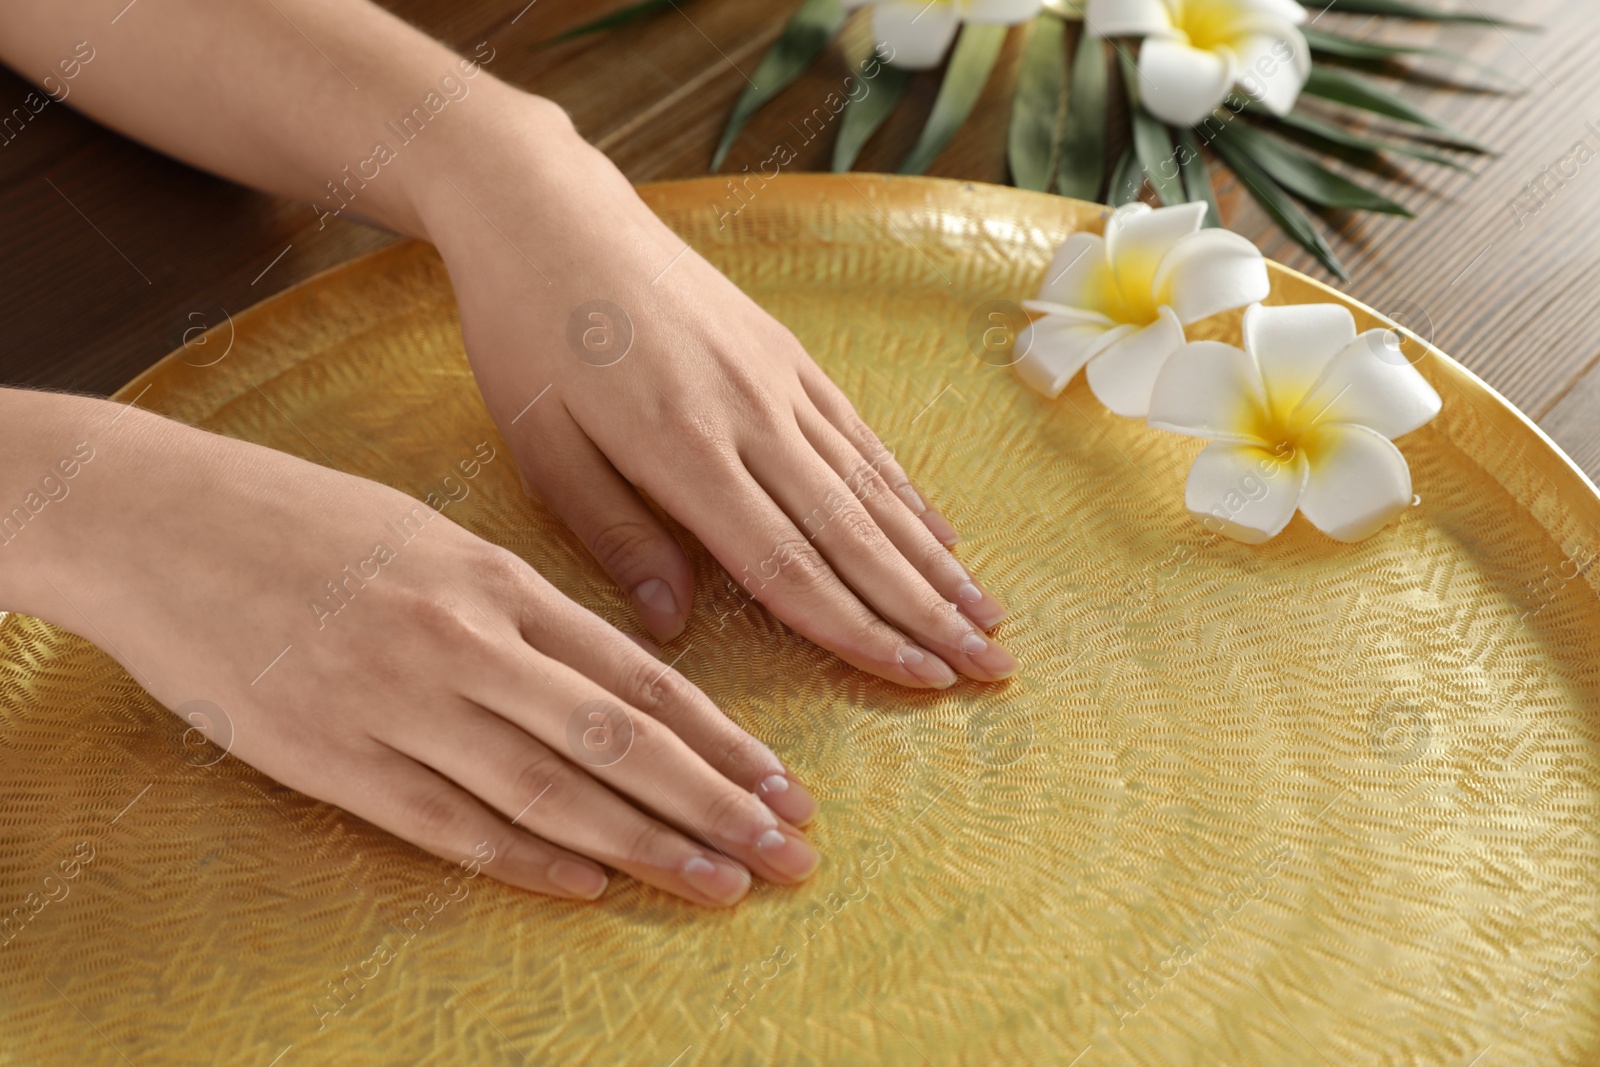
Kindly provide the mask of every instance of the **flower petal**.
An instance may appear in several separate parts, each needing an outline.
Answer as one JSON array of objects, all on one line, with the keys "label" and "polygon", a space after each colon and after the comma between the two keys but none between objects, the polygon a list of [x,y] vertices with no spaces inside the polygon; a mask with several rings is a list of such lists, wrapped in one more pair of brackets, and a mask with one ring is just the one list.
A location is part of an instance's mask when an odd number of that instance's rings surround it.
[{"label": "flower petal", "polygon": [[960,21],[957,5],[947,2],[926,3],[919,0],[884,0],[874,6],[872,14],[872,30],[876,40],[888,46],[891,53],[889,63],[904,69],[926,69],[938,66],[956,34]]},{"label": "flower petal", "polygon": [[1118,324],[1104,314],[1085,308],[1069,306],[1041,300],[1025,300],[1020,303],[1023,309],[1041,314],[1081,323],[1091,323],[1100,325],[1108,329]]},{"label": "flower petal", "polygon": [[1273,114],[1284,115],[1291,111],[1310,74],[1311,54],[1305,38],[1297,28],[1287,23],[1273,25],[1271,21],[1263,21],[1235,45],[1238,62],[1237,84],[1242,92],[1265,105]]},{"label": "flower petal", "polygon": [[1157,118],[1172,124],[1190,126],[1197,124],[1223,102],[1234,82],[1237,72],[1236,61],[1231,50],[1213,51],[1193,48],[1189,44],[1157,37],[1148,37],[1141,46],[1138,67],[1140,97],[1146,109]]},{"label": "flower petal", "polygon": [[1148,417],[1150,426],[1198,437],[1264,444],[1257,432],[1261,424],[1264,395],[1258,369],[1248,354],[1234,346],[1208,341],[1187,343],[1168,360],[1157,379],[1151,395]]},{"label": "flower petal", "polygon": [[1429,422],[1443,406],[1438,393],[1389,341],[1390,330],[1377,329],[1364,332],[1332,358],[1318,383],[1301,402],[1295,414],[1302,425],[1312,426],[1330,423],[1349,423],[1365,426],[1393,440]]},{"label": "flower petal", "polygon": [[1086,362],[1133,330],[1129,325],[1112,327],[1047,315],[1021,330],[1014,343],[1014,353],[1020,353],[1012,366],[1027,386],[1048,397],[1058,396]]},{"label": "flower petal", "polygon": [[1308,476],[1305,457],[1297,453],[1283,459],[1256,445],[1220,441],[1209,444],[1196,458],[1188,476],[1185,493],[1186,506],[1195,519],[1214,532],[1248,544],[1258,544],[1275,536],[1288,524],[1301,502]]},{"label": "flower petal", "polygon": [[1180,321],[1187,325],[1223,311],[1247,306],[1266,298],[1270,292],[1270,283],[1263,255],[1249,240],[1232,231],[1220,229],[1203,229],[1179,240],[1163,260],[1155,277],[1155,290],[1160,301],[1172,306]]},{"label": "flower petal", "polygon": [[1158,304],[1155,283],[1166,255],[1185,238],[1194,235],[1205,220],[1205,205],[1201,203],[1180,203],[1169,208],[1152,208],[1144,203],[1133,202],[1119,207],[1106,222],[1106,260],[1126,314],[1139,314],[1133,310],[1143,305],[1145,310],[1138,322],[1149,322],[1149,312]]},{"label": "flower petal", "polygon": [[1026,21],[1039,14],[1043,5],[1042,0],[964,0],[962,16],[965,20],[977,23],[1015,24]]},{"label": "flower petal", "polygon": [[1040,300],[1077,308],[1101,310],[1103,303],[1107,257],[1105,240],[1099,235],[1087,233],[1074,233],[1060,246],[1047,269],[1038,294]]},{"label": "flower petal", "polygon": [[1304,516],[1322,531],[1337,540],[1351,542],[1369,537],[1404,511],[1414,502],[1409,467],[1397,447],[1381,434],[1364,426],[1332,424],[1321,426],[1301,440],[1309,463],[1310,477],[1299,507]]},{"label": "flower petal", "polygon": [[1164,35],[1172,32],[1174,23],[1169,5],[1165,0],[1088,0],[1085,12],[1085,25],[1092,34],[1103,37]]},{"label": "flower petal", "polygon": [[1250,307],[1245,313],[1242,330],[1245,349],[1251,354],[1260,370],[1269,403],[1280,413],[1291,412],[1318,382],[1334,357],[1356,339],[1355,319],[1345,307],[1334,304],[1301,304],[1270,307],[1259,305]]},{"label": "flower petal", "polygon": [[1183,328],[1170,308],[1162,307],[1155,322],[1119,338],[1089,361],[1087,375],[1091,390],[1104,405],[1118,415],[1143,418],[1148,411],[1152,388],[1163,364],[1184,345]]}]

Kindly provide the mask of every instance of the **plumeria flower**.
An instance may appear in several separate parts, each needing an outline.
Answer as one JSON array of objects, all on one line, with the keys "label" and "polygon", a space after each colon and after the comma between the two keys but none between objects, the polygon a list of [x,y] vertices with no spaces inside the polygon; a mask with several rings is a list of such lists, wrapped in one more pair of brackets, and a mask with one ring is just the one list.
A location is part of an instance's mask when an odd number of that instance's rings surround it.
[{"label": "plumeria flower", "polygon": [[1407,460],[1391,441],[1429,422],[1441,409],[1440,396],[1400,352],[1397,335],[1379,328],[1357,336],[1352,314],[1340,305],[1251,306],[1243,319],[1244,350],[1216,342],[1191,342],[1168,361],[1156,383],[1149,412],[1149,425],[1213,441],[1198,455],[1187,479],[1186,502],[1190,512],[1211,529],[1247,543],[1261,543],[1280,533],[1298,509],[1313,525],[1339,541],[1359,541],[1373,534],[1414,502]]},{"label": "plumeria flower", "polygon": [[1225,229],[1201,229],[1206,206],[1198,203],[1154,209],[1140,202],[1120,206],[1106,223],[1104,236],[1076,232],[1061,246],[1048,269],[1037,300],[1025,301],[1023,307],[1043,315],[1019,333],[1014,351],[1021,354],[1014,365],[1025,382],[1047,396],[1057,396],[1086,364],[1089,387],[1105,406],[1121,416],[1145,417],[1154,380],[1165,361],[1185,343],[1184,327],[1221,311],[1247,306],[1266,297],[1270,288],[1264,258],[1248,240]]},{"label": "plumeria flower", "polygon": [[907,69],[926,69],[938,66],[962,22],[1013,24],[1024,22],[1040,13],[1044,0],[842,0],[846,10],[872,4],[872,31],[877,42],[888,47],[892,65]]},{"label": "plumeria flower", "polygon": [[1087,0],[1085,20],[1091,32],[1101,36],[1142,36],[1138,63],[1139,95],[1146,109],[1161,120],[1178,125],[1196,125],[1221,104],[1235,86],[1280,116],[1291,110],[1310,73],[1310,51],[1298,25],[1305,20],[1305,9],[1294,0]]}]

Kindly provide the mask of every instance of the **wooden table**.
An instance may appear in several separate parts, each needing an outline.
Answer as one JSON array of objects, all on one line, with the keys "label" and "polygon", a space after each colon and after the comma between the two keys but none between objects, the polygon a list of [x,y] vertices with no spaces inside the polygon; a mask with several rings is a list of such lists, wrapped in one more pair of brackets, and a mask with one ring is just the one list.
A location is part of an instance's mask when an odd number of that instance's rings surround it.
[{"label": "wooden table", "polygon": [[[1399,166],[1382,188],[1418,213],[1416,222],[1380,216],[1326,219],[1351,278],[1346,291],[1431,337],[1528,413],[1594,478],[1600,470],[1600,162],[1583,165],[1530,213],[1524,187],[1557,167],[1580,140],[1600,156],[1600,42],[1590,0],[1430,0],[1437,4],[1498,11],[1547,28],[1539,35],[1418,23],[1375,26],[1363,17],[1327,15],[1322,26],[1411,42],[1435,42],[1493,65],[1529,88],[1517,98],[1409,84],[1404,94],[1501,152],[1464,174],[1424,164]],[[107,394],[207,324],[394,237],[339,220],[320,230],[310,207],[251,192],[170,161],[53,104],[0,148],[0,380]],[[565,105],[581,130],[636,181],[704,175],[729,106],[797,0],[678,0],[677,8],[612,33],[546,48],[535,44],[621,5],[621,0],[386,0],[392,10],[466,53],[488,41],[494,74]],[[724,169],[754,167],[785,140],[801,153],[791,169],[826,169],[831,133],[804,146],[787,121],[821,103],[870,45],[859,15],[824,60],[751,122]],[[1015,32],[975,116],[928,173],[1004,182],[1005,123],[1020,34]],[[913,142],[938,84],[934,75],[918,75],[908,101],[857,162],[863,170],[893,170]],[[1228,222],[1277,259],[1318,276],[1321,272],[1226,178],[1218,189]],[[15,75],[0,69],[0,114],[21,103],[29,87]]]}]

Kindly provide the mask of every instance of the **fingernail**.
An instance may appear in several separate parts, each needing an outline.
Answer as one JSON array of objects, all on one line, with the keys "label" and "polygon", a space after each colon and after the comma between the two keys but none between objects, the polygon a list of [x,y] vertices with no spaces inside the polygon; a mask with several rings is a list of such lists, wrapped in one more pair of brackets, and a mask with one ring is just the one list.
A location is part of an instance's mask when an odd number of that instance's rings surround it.
[{"label": "fingernail", "polygon": [[996,625],[1006,617],[1006,610],[995,598],[988,594],[975,583],[969,580],[958,587],[957,595],[964,613],[970,618],[986,629]]},{"label": "fingernail", "polygon": [[913,487],[908,484],[899,488],[897,493],[915,515],[922,516],[927,510],[927,505]]},{"label": "fingernail", "polygon": [[685,882],[709,899],[719,903],[731,905],[741,899],[749,889],[750,878],[747,872],[725,862],[715,862],[701,855],[696,855],[685,862],[681,870]]},{"label": "fingernail", "polygon": [[898,662],[916,678],[935,688],[944,689],[954,684],[957,679],[955,672],[941,659],[914,646],[908,644],[900,649],[897,655]]},{"label": "fingernail", "polygon": [[974,666],[991,680],[1000,680],[1014,673],[1017,667],[1015,659],[1002,647],[989,641],[976,632],[968,632],[960,641],[960,649],[971,659]]},{"label": "fingernail", "polygon": [[658,578],[650,578],[641,583],[633,590],[632,597],[637,611],[650,632],[660,640],[670,640],[682,632],[685,622],[674,595],[667,583]]},{"label": "fingernail", "polygon": [[776,828],[763,833],[756,842],[757,851],[773,869],[790,878],[800,880],[811,874],[820,862],[820,856],[810,844],[797,836],[789,836]]},{"label": "fingernail", "polygon": [[920,517],[932,534],[943,544],[948,547],[958,543],[960,538],[951,524],[937,511],[930,508],[922,513]]},{"label": "fingernail", "polygon": [[577,897],[587,900],[597,899],[605,890],[609,880],[599,869],[565,859],[559,859],[549,867],[547,875],[553,884]]},{"label": "fingernail", "polygon": [[817,805],[814,799],[803,786],[782,774],[773,774],[762,780],[757,787],[757,794],[773,811],[792,824],[803,825],[814,817]]}]

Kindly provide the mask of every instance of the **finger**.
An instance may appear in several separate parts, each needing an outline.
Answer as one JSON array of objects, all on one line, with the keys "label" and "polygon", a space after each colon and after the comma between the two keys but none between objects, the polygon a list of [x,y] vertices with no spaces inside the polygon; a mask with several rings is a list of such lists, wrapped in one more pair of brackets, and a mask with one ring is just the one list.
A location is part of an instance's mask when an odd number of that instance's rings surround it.
[{"label": "finger", "polygon": [[491,666],[474,679],[472,699],[570,761],[588,776],[664,821],[773,882],[796,882],[810,875],[821,859],[802,833],[783,821],[755,795],[726,778],[662,723],[626,704],[570,666],[528,647],[527,655],[501,660],[502,670]]},{"label": "finger", "polygon": [[683,488],[665,486],[656,498],[690,528],[748,594],[798,633],[854,666],[903,685],[919,688],[948,688],[958,677],[937,654],[909,639],[873,612],[843,583],[804,534],[739,462],[731,461],[686,480]]},{"label": "finger", "polygon": [[376,746],[347,766],[344,795],[327,798],[381,828],[445,860],[456,862],[475,860],[496,880],[546,895],[587,900],[597,899],[609,884],[604,870],[589,860],[526,833],[493,814],[465,792],[411,758],[388,747]]},{"label": "finger", "polygon": [[992,628],[1006,616],[1005,608],[972,577],[960,563],[896,497],[877,466],[867,461],[833,425],[814,412],[801,411],[795,412],[802,432],[815,451],[831,466],[904,558],[911,562],[934,589],[946,600],[956,604],[967,616],[984,628]]},{"label": "finger", "polygon": [[896,496],[913,515],[917,516],[939,542],[948,547],[960,542],[959,534],[939,512],[929,507],[897,460],[867,423],[861,418],[848,398],[814,362],[801,367],[800,379],[803,387],[815,407],[845,438],[863,459],[881,473]]},{"label": "finger", "polygon": [[748,457],[750,472],[787,514],[800,524],[831,567],[875,610],[962,673],[981,680],[998,680],[1014,673],[1017,664],[1007,651],[984,635],[955,605],[941,596],[891,542],[847,485],[819,456],[797,429],[789,433],[769,435]]},{"label": "finger", "polygon": [[541,414],[541,441],[524,474],[530,485],[575,532],[608,573],[628,595],[641,621],[658,640],[670,640],[683,631],[693,594],[692,570],[680,543],[558,403]]},{"label": "finger", "polygon": [[558,594],[527,614],[522,632],[529,643],[552,658],[563,661],[629,705],[662,722],[728,780],[753,793],[782,818],[798,827],[810,821],[817,811],[812,794],[767,746],[732,722],[703,692],[670,666],[657,661],[651,653],[586,609]]},{"label": "finger", "polygon": [[396,739],[402,751],[421,759],[528,831],[696,903],[719,906],[733,905],[749,891],[750,873],[742,865],[686,839],[684,835],[645,814],[506,719],[476,707],[469,714],[445,720],[433,716],[412,724]]}]

